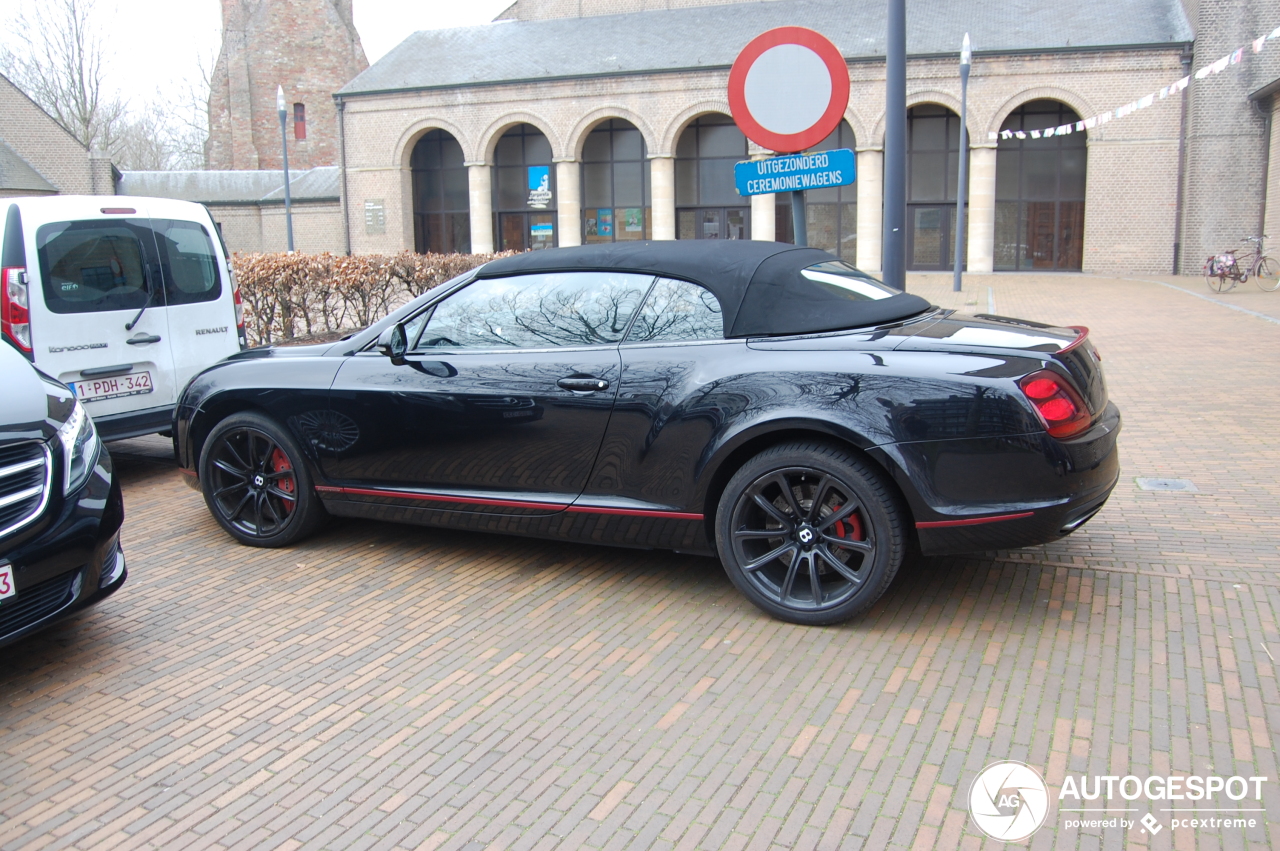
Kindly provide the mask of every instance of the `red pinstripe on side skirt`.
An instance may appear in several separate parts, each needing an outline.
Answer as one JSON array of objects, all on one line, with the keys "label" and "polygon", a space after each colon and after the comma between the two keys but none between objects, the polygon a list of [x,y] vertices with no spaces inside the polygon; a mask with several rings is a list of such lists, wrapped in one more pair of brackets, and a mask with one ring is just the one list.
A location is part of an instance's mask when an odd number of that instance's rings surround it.
[{"label": "red pinstripe on side skirt", "polygon": [[393,490],[328,486],[315,486],[317,492],[331,494],[370,496],[475,505],[518,508],[566,510],[571,513],[581,513],[691,520],[703,520],[703,514],[655,510],[597,507],[554,502],[541,502],[472,497],[466,497]]},{"label": "red pinstripe on side skirt", "polygon": [[990,523],[1024,518],[1033,516],[1035,512],[1029,511],[1019,513],[959,519],[955,520],[916,522],[916,528],[922,529],[979,525]]}]

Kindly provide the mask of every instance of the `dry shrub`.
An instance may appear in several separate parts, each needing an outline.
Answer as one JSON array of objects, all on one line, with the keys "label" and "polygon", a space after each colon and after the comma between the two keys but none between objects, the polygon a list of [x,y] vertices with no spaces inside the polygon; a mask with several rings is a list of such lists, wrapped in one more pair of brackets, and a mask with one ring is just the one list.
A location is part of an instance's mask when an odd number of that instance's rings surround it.
[{"label": "dry shrub", "polygon": [[509,256],[512,252],[489,254],[418,254],[407,251],[392,255],[352,255],[281,253],[234,253],[230,261],[240,289],[248,338],[251,345],[278,343],[364,328],[399,306],[442,283],[497,257]]}]

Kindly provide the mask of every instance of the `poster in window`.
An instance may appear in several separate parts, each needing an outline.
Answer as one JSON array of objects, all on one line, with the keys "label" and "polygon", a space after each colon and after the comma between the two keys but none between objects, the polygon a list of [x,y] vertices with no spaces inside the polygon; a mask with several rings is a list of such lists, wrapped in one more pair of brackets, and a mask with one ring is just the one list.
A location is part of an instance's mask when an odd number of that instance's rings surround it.
[{"label": "poster in window", "polygon": [[550,188],[550,166],[532,166],[527,168],[528,174],[528,207],[536,209],[546,209],[553,198]]},{"label": "poster in window", "polygon": [[641,233],[643,230],[644,210],[640,208],[627,208],[624,210],[625,232],[630,233]]},{"label": "poster in window", "polygon": [[603,236],[613,236],[613,211],[609,209],[600,209],[598,213],[598,224],[597,222],[598,235]]}]

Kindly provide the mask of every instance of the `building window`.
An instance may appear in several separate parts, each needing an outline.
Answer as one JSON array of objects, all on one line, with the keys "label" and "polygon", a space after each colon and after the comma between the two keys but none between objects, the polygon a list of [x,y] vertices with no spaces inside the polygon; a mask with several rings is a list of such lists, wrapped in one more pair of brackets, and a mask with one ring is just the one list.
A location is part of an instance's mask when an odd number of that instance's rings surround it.
[{"label": "building window", "polygon": [[646,147],[641,132],[626,120],[614,119],[600,123],[585,139],[582,157],[583,237],[584,243],[594,243],[645,239],[651,237],[649,170]]},{"label": "building window", "polygon": [[947,108],[933,104],[922,104],[908,110],[907,208],[907,265],[908,269],[939,270],[954,268],[956,207],[960,143],[960,117]]},{"label": "building window", "polygon": [[305,105],[301,103],[295,103],[293,107],[295,139],[299,141],[306,141],[306,128]]},{"label": "building window", "polygon": [[747,139],[727,115],[709,114],[699,118],[685,128],[677,144],[675,168],[676,176],[677,239],[750,239],[750,208],[748,200],[737,194],[734,178],[734,164],[747,158]]},{"label": "building window", "polygon": [[[856,257],[856,183],[845,186],[805,191],[806,230],[809,246],[823,249],[851,263]],[[776,239],[780,242],[794,243],[794,231],[790,193],[776,193]],[[855,135],[847,122],[841,121],[837,129],[811,150],[818,151],[855,148]]]},{"label": "building window", "polygon": [[1067,106],[1054,100],[1035,100],[1022,105],[1005,120],[1001,130],[1022,131],[1026,138],[1000,138],[997,149],[996,208],[994,263],[996,269],[1043,269],[1076,270],[1082,269],[1087,148],[1085,132],[1036,138],[1030,132],[1077,122],[1080,116]]},{"label": "building window", "polygon": [[411,155],[415,250],[420,253],[467,253],[471,252],[468,177],[461,146],[451,134],[441,130],[432,130],[417,142]]},{"label": "building window", "polygon": [[557,244],[555,228],[556,210],[556,188],[551,146],[543,133],[530,124],[520,124],[508,130],[498,141],[495,152],[493,191],[499,250],[522,250],[549,248]]}]

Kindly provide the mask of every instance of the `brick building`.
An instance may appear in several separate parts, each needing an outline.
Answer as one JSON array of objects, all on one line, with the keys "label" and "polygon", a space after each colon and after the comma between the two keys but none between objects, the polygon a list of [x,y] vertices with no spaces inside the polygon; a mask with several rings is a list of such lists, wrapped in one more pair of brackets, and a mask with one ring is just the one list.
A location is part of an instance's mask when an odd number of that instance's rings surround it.
[{"label": "brick building", "polygon": [[[801,24],[830,37],[847,59],[852,91],[844,123],[823,146],[855,148],[859,178],[855,186],[808,192],[808,238],[871,270],[881,266],[885,8],[881,0],[785,0],[748,4],[697,0],[518,0],[496,25],[418,32],[335,93],[345,144],[346,221],[352,251],[517,249],[645,237],[789,239],[789,210],[771,196],[738,197],[732,188],[731,163],[767,153],[746,141],[728,119],[727,78],[731,62],[750,38],[772,27]],[[967,30],[976,50],[969,92],[968,269],[1121,269],[1168,274],[1180,252],[1184,270],[1198,272],[1204,257],[1262,226],[1269,134],[1279,44],[1235,67],[1123,118],[1072,135],[1032,138],[1029,131],[1073,123],[1158,92],[1218,55],[1280,25],[1273,0],[1080,0],[1071,4],[1000,4],[917,0],[908,5],[909,189],[907,267],[947,269],[952,252],[959,121],[958,45]],[[1215,209],[1213,195],[1225,190],[1234,200]],[[1023,138],[999,138],[1003,130],[1022,131]]]},{"label": "brick building", "polygon": [[335,107],[331,94],[369,66],[352,19],[352,0],[222,0],[223,39],[213,73],[209,103],[210,134],[206,147],[206,167],[210,169],[245,170],[282,168],[281,135],[276,102],[277,86],[283,86],[288,110],[290,166],[301,169],[335,165],[338,159]]},{"label": "brick building", "polygon": [[119,174],[107,157],[90,151],[7,78],[0,74],[0,196],[63,194],[113,194]]}]

